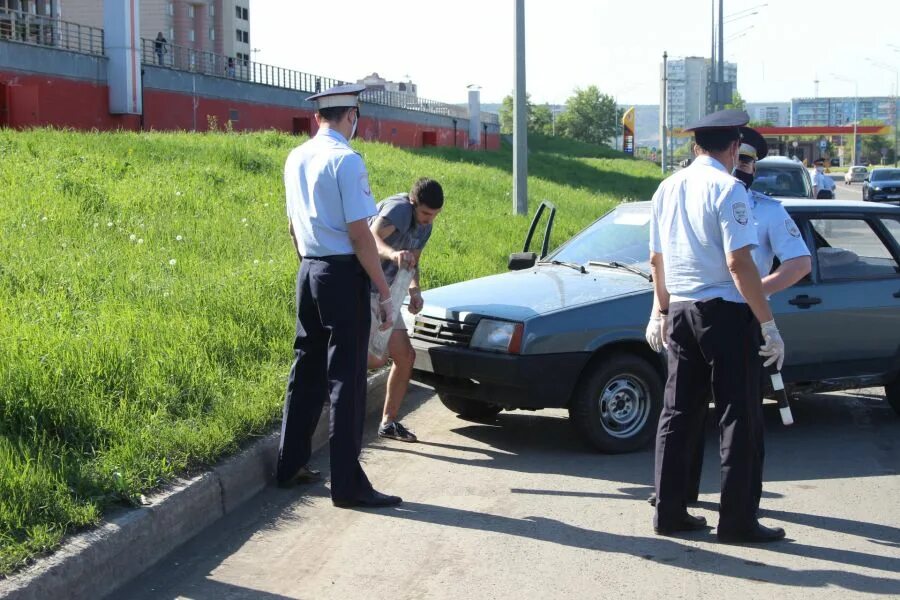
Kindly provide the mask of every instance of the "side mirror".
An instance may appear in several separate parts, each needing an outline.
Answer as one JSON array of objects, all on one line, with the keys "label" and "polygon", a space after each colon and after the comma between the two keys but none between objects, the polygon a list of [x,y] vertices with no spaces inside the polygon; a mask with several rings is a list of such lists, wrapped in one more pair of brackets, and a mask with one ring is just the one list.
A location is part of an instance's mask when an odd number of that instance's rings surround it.
[{"label": "side mirror", "polygon": [[522,270],[531,268],[536,264],[537,258],[537,254],[533,252],[522,252],[518,253],[514,253],[510,254],[508,262],[508,270]]}]

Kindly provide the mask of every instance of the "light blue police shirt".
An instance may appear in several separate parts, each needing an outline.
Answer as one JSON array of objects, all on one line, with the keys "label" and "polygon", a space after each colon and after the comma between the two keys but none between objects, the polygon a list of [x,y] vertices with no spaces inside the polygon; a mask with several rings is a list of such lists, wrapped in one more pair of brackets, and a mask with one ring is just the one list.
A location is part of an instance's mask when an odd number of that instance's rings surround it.
[{"label": "light blue police shirt", "polygon": [[726,254],[748,246],[752,248],[757,245],[757,230],[751,214],[749,197],[743,184],[733,177],[720,162],[706,155],[701,155],[694,160],[690,166],[672,175],[661,183],[652,200],[652,215],[650,229],[650,250],[662,254],[667,288],[672,302],[709,300],[715,298],[744,303],[727,267]]},{"label": "light blue police shirt", "polygon": [[378,212],[369,185],[367,172],[361,156],[354,151],[340,133],[329,128],[320,128],[316,136],[291,151],[285,163],[284,176],[287,215],[293,227],[299,254],[305,257],[316,257],[353,254],[353,249],[348,233],[348,223],[368,218]]},{"label": "light blue police shirt", "polygon": [[758,233],[758,246],[752,250],[753,258],[761,277],[770,274],[775,256],[782,263],[791,259],[810,255],[809,249],[803,239],[800,230],[782,205],[778,200],[754,190],[749,190],[751,209]]}]

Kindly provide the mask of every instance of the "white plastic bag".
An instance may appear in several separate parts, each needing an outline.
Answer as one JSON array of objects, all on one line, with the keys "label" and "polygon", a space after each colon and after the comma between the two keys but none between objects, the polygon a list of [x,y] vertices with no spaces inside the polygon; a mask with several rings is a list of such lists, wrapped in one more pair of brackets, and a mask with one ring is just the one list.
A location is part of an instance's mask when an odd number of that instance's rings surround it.
[{"label": "white plastic bag", "polygon": [[372,315],[369,342],[369,353],[380,359],[384,357],[387,352],[389,338],[401,318],[400,314],[403,301],[408,293],[408,289],[414,275],[415,269],[404,268],[399,269],[390,288],[391,302],[393,309],[393,318],[394,326],[384,331],[379,330],[382,323],[380,319],[380,302],[378,293],[374,292],[370,299],[370,309]]}]

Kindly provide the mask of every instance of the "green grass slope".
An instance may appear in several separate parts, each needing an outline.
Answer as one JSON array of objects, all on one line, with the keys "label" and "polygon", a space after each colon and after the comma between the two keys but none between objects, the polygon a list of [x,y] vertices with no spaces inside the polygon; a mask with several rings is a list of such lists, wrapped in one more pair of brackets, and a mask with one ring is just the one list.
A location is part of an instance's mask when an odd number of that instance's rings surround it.
[{"label": "green grass slope", "polygon": [[[137,502],[140,494],[178,475],[204,467],[255,435],[266,433],[279,418],[285,378],[292,357],[293,289],[297,263],[287,231],[281,171],[284,159],[299,138],[271,132],[252,134],[81,133],[46,130],[23,132],[0,130],[0,395],[0,577],[57,545],[64,534],[96,522],[107,506]],[[378,199],[409,188],[415,177],[430,176],[443,183],[447,201],[423,260],[423,286],[432,287],[503,270],[508,252],[519,250],[529,218],[511,216],[511,150],[488,153],[441,149],[412,151],[381,144],[355,143],[368,165],[373,191]],[[649,198],[659,180],[655,167],[599,148],[557,140],[532,139],[529,188],[531,212],[543,198],[560,207],[554,241],[559,243],[624,198]]]}]

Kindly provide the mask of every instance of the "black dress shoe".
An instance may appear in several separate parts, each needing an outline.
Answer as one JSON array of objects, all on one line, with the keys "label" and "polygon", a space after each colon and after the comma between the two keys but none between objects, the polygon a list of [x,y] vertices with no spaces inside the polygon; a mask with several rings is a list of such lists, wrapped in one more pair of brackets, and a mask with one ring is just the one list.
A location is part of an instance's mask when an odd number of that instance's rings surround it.
[{"label": "black dress shoe", "polygon": [[277,483],[278,487],[283,488],[290,488],[296,485],[315,483],[321,481],[321,473],[319,470],[313,469],[307,466],[303,466],[292,476],[285,480],[279,480]]},{"label": "black dress shoe", "polygon": [[756,521],[750,528],[738,531],[723,531],[720,527],[717,531],[717,536],[719,541],[725,543],[762,543],[778,541],[785,538],[785,530],[779,527],[773,528],[766,527]]},{"label": "black dress shoe", "polygon": [[403,500],[398,496],[388,495],[373,490],[369,493],[355,499],[346,500],[340,499],[332,499],[333,505],[340,508],[365,507],[386,507],[400,504]]},{"label": "black dress shoe", "polygon": [[702,530],[707,528],[707,523],[705,518],[695,516],[685,513],[681,520],[673,523],[659,524],[654,524],[654,531],[659,535],[670,535],[675,533]]}]

